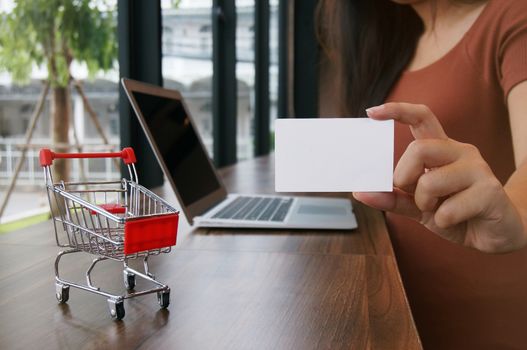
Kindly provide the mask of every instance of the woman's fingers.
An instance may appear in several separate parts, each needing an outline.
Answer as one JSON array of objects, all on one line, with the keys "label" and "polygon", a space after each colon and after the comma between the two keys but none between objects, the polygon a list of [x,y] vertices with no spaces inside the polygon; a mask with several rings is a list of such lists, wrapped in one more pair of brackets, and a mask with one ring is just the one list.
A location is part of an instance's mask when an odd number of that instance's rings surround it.
[{"label": "woman's fingers", "polygon": [[382,105],[370,108],[366,112],[370,118],[378,120],[384,120],[393,119],[404,124],[409,125],[415,139],[426,139],[430,138],[447,139],[447,136],[438,120],[428,107],[422,105],[418,105],[406,103],[387,103]]},{"label": "woman's fingers", "polygon": [[425,173],[427,169],[440,167],[458,160],[462,156],[462,152],[455,142],[450,140],[436,139],[426,139],[424,140],[416,140],[409,145],[405,152],[401,157],[394,172],[394,185],[402,189],[407,192],[412,193],[415,189],[419,177]]},{"label": "woman's fingers", "polygon": [[[439,227],[445,229],[456,225],[482,215],[486,213],[489,208],[489,204],[493,204],[497,198],[497,194],[502,191],[502,187],[497,179],[492,181],[480,181],[474,184],[465,190],[458,193],[450,197],[443,202],[436,211],[434,217],[435,224]],[[497,216],[495,219],[500,220]]]},{"label": "woman's fingers", "polygon": [[515,206],[476,147],[449,139],[435,115],[426,106],[403,103],[386,103],[386,104],[368,109],[367,113],[370,118],[378,120],[393,120],[409,126],[415,140],[408,147],[400,159],[394,172],[394,191],[390,193],[354,193],[354,197],[364,203],[379,209],[407,216],[418,221],[444,238],[482,251],[491,252],[509,251],[515,247],[524,246],[526,239],[524,224]]},{"label": "woman's fingers", "polygon": [[395,187],[393,192],[354,192],[353,195],[355,199],[367,205],[380,210],[392,212],[398,214],[407,216],[417,221],[421,221],[422,213],[417,207],[412,196],[396,188]]},{"label": "woman's fingers", "polygon": [[[392,119],[409,126],[415,139],[409,146],[399,161],[394,172],[394,184],[395,188],[393,193],[359,193],[353,194],[358,200],[376,208],[408,216],[419,221],[423,218],[423,213],[433,213],[434,220],[439,228],[450,227],[479,214],[483,205],[482,201],[473,201],[478,196],[467,196],[466,193],[473,192],[477,182],[486,176],[487,172],[479,166],[481,157],[475,147],[457,142],[449,139],[435,115],[426,106],[404,103],[386,103],[386,104],[368,109],[367,113],[370,118],[378,120],[385,120]],[[445,197],[447,198],[438,206]]]},{"label": "woman's fingers", "polygon": [[478,181],[481,176],[476,172],[470,170],[470,163],[466,161],[459,161],[427,172],[420,177],[417,184],[414,195],[415,202],[418,208],[423,211],[436,211],[438,203],[446,197],[451,196],[468,188]]}]

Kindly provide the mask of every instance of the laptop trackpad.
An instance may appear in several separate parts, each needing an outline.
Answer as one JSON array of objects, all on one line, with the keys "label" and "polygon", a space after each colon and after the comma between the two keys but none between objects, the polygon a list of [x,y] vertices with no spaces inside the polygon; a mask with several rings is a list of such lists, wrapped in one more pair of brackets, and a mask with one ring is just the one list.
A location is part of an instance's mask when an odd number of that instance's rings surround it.
[{"label": "laptop trackpad", "polygon": [[347,215],[346,208],[339,206],[318,205],[306,204],[301,204],[298,210],[298,214],[315,215],[334,215],[343,216]]}]

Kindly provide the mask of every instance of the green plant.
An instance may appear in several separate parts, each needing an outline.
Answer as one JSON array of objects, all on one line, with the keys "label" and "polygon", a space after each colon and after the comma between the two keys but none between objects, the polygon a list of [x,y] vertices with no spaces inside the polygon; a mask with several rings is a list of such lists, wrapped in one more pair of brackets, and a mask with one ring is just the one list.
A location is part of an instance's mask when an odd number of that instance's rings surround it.
[{"label": "green plant", "polygon": [[[69,144],[68,136],[71,105],[70,93],[71,65],[73,61],[86,64],[90,77],[101,71],[106,71],[112,68],[117,56],[116,21],[107,2],[100,0],[16,0],[12,12],[0,14],[0,70],[7,71],[11,76],[14,82],[23,84],[29,81],[31,72],[35,66],[45,66],[47,70],[47,78],[52,90],[51,109],[53,130],[52,137],[54,144]],[[66,164],[58,162],[53,168],[58,178],[67,179],[69,174]]]}]

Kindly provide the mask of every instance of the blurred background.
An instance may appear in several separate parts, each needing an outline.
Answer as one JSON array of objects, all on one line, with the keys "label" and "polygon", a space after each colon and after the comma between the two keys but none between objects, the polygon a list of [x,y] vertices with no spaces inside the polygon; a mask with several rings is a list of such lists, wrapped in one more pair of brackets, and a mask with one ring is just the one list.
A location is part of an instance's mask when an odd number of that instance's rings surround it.
[{"label": "blurred background", "polygon": [[[295,116],[313,117],[318,115],[317,71],[317,46],[313,26],[316,1],[256,0],[165,0],[158,1],[87,0],[0,0],[0,191],[1,195],[0,232],[5,232],[47,217],[48,205],[43,188],[43,174],[38,162],[38,150],[43,147],[67,151],[97,151],[116,150],[128,145],[138,149],[140,178],[147,187],[159,186],[163,180],[159,169],[152,165],[153,156],[144,142],[118,80],[123,76],[179,90],[185,99],[211,157],[219,167],[272,152],[274,123],[275,118]],[[73,181],[121,178],[121,170],[110,160],[85,160],[56,171],[58,177]]]}]

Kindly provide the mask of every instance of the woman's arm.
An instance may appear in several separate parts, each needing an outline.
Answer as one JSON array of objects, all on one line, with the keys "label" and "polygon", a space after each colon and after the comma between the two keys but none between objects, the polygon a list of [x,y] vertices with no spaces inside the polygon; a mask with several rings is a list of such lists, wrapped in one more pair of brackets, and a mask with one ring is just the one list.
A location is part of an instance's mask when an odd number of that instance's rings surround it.
[{"label": "woman's arm", "polygon": [[518,209],[523,219],[524,227],[527,227],[527,80],[514,87],[510,92],[508,96],[508,105],[514,150],[515,161],[517,170],[511,176],[505,186],[505,190]]},{"label": "woman's arm", "polygon": [[[356,199],[379,209],[405,215],[418,221],[431,230],[444,238],[482,251],[495,253],[511,251],[527,245],[526,221],[527,202],[523,194],[527,194],[527,164],[521,165],[504,188],[494,175],[476,147],[449,139],[436,117],[426,106],[401,103],[389,103],[384,105],[370,109],[368,113],[371,118],[380,120],[393,119],[409,126],[415,139],[409,146],[397,164],[394,174],[394,191],[390,193],[354,193]],[[521,112],[527,110],[527,106],[523,106],[527,98],[520,90],[526,88],[519,84],[511,93],[509,99],[511,106],[511,125],[514,132],[514,148],[516,159],[524,159],[527,155],[527,145],[524,140],[527,118],[523,118]]]}]

